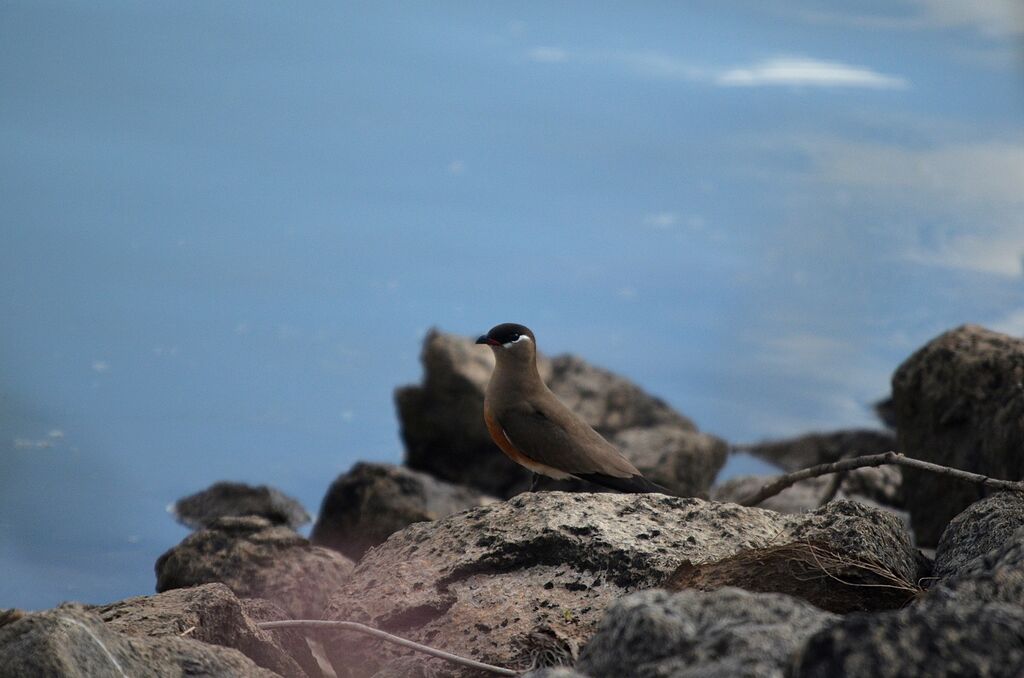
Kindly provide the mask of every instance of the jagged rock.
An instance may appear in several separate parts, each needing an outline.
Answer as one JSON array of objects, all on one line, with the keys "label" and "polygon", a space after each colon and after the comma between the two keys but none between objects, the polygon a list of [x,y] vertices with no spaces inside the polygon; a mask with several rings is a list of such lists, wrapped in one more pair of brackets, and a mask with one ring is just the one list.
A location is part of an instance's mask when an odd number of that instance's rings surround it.
[{"label": "jagged rock", "polygon": [[664,584],[671,590],[692,589],[711,591],[733,586],[751,591],[782,593],[805,600],[823,609],[843,614],[854,611],[894,609],[902,606],[919,594],[917,561],[907,532],[902,522],[894,515],[856,502],[837,500],[787,525],[785,537],[765,546],[741,551],[718,560],[699,562],[684,561]]},{"label": "jagged rock", "polygon": [[87,678],[131,676],[159,676],[168,678],[242,676],[257,678],[274,678],[279,675],[257,665],[238,650],[175,636],[127,636],[115,631],[104,623],[97,614],[74,605],[66,605],[55,609],[29,614],[0,628],[0,678],[24,678],[28,676],[59,676],[63,678]]},{"label": "jagged rock", "polygon": [[637,468],[648,479],[662,486],[679,496],[706,497],[710,486],[728,457],[728,444],[717,437],[678,426],[661,424],[645,428],[636,427],[623,430],[614,435],[610,440]]},{"label": "jagged rock", "polygon": [[[972,325],[964,325],[941,335],[916,352],[901,365],[893,376],[893,400],[897,418],[900,451],[911,457],[1003,479],[1020,479],[1024,474],[1024,387],[1024,341]],[[983,496],[984,492],[978,485],[914,469],[902,468],[906,506],[910,512],[919,543],[929,546],[936,544],[949,521],[969,505]]]},{"label": "jagged rock", "polygon": [[[769,511],[667,496],[546,492],[522,494],[508,501],[463,512],[434,523],[411,525],[366,554],[345,586],[333,597],[325,618],[358,621],[492,664],[523,670],[531,666],[571,662],[588,639],[607,604],[624,593],[660,584],[683,560],[702,562],[787,540],[816,538],[853,553],[865,553],[870,539],[880,540],[886,553],[879,557],[899,572],[913,571],[913,557],[897,555],[890,515],[862,507],[831,506],[812,516],[785,516]],[[356,642],[340,638],[330,649],[337,654],[336,666],[347,663],[370,675],[399,650],[362,639]]]},{"label": "jagged rock", "polygon": [[[758,507],[786,514],[797,514],[813,510],[819,507],[830,486],[831,479],[825,475],[796,483],[783,491],[761,502]],[[747,475],[734,477],[712,488],[711,497],[714,501],[741,503],[756,493],[772,477],[764,476]]]},{"label": "jagged rock", "polygon": [[110,629],[128,636],[155,637],[179,637],[183,634],[194,640],[237,649],[259,665],[285,677],[304,678],[310,668],[317,668],[313,659],[306,649],[307,662],[304,668],[266,631],[259,629],[247,614],[242,603],[228,587],[218,582],[186,589],[178,589],[151,596],[134,597],[92,609]]},{"label": "jagged rock", "polygon": [[[1020,527],[995,549],[967,561],[946,558],[946,573],[950,572],[950,565],[955,565],[955,571],[933,585],[922,603],[930,605],[947,604],[973,604],[981,602],[1007,603],[1024,608],[1024,527]],[[965,550],[957,554],[966,557],[969,553]]]},{"label": "jagged rock", "polygon": [[171,512],[180,523],[193,529],[207,527],[218,518],[230,516],[259,516],[265,518],[273,524],[296,528],[308,522],[311,518],[299,502],[274,488],[263,485],[254,487],[247,484],[221,481],[202,491],[176,501],[171,507]]},{"label": "jagged rock", "polygon": [[811,433],[794,438],[769,441],[748,445],[738,445],[735,449],[747,452],[764,460],[777,465],[786,471],[792,471],[823,463],[830,463],[843,458],[882,453],[894,449],[896,445],[896,438],[890,431],[869,429],[854,429],[825,433]]},{"label": "jagged rock", "polygon": [[359,559],[367,549],[383,542],[390,534],[416,522],[437,520],[453,513],[495,501],[475,490],[438,480],[427,474],[388,464],[357,463],[348,473],[340,475],[331,485],[323,501],[311,538],[313,544],[335,549],[355,560]]},{"label": "jagged rock", "polygon": [[999,548],[1020,528],[1024,526],[1024,495],[1013,493],[999,493],[974,503],[954,518],[945,529],[936,550],[934,576],[944,578],[960,572],[974,559]]},{"label": "jagged rock", "polygon": [[[902,516],[898,508],[902,477],[898,469],[892,466],[860,468],[847,472],[841,481],[834,498],[855,500],[885,508]],[[834,475],[811,478],[796,483],[780,493],[761,502],[760,507],[784,513],[798,513],[814,509],[821,505],[832,488]],[[771,479],[767,476],[737,476],[711,489],[711,497],[717,501],[741,502],[750,497]]]},{"label": "jagged rock", "polygon": [[546,381],[551,389],[562,401],[596,430],[607,437],[627,429],[651,427],[665,425],[689,431],[697,431],[696,427],[690,419],[675,411],[661,399],[650,395],[631,382],[606,370],[596,367],[573,355],[562,355],[551,359],[551,376]]},{"label": "jagged rock", "polygon": [[[491,440],[483,421],[483,396],[494,362],[493,354],[465,338],[432,330],[426,338],[421,357],[425,374],[423,384],[397,389],[395,396],[406,453],[406,465],[452,483],[474,487],[495,497],[510,497],[530,487],[531,474],[506,458]],[[723,443],[712,437],[697,435],[693,422],[630,382],[572,356],[560,356],[551,360],[538,356],[538,369],[550,388],[583,419],[610,440],[622,435],[623,452],[643,472],[671,481],[665,486],[685,494],[705,494],[714,475],[724,462]],[[566,491],[594,491],[594,485],[578,481],[551,486]]]},{"label": "jagged rock", "polygon": [[[330,666],[325,654],[310,630],[299,628],[280,628],[266,631],[277,645],[296,661],[310,678],[329,678],[330,674],[324,673],[323,666]],[[291,615],[277,603],[261,598],[241,598],[240,601],[245,615],[255,623],[276,621],[290,619]]]},{"label": "jagged rock", "polygon": [[1024,609],[996,603],[959,605],[917,605],[897,611],[872,614],[854,613],[823,629],[810,638],[795,661],[791,675],[795,678],[832,678],[836,676],[855,678],[900,678],[914,676],[927,676],[936,678],[973,676],[1018,677],[1024,669],[1024,644],[1021,633],[1024,628]]},{"label": "jagged rock", "polygon": [[658,590],[647,591],[627,596],[612,604],[575,668],[593,676],[630,676],[634,678],[655,678],[666,676],[677,678],[782,678],[793,654],[807,638],[838,618],[807,603],[779,594],[751,593],[732,587],[710,593],[691,591],[674,593]]},{"label": "jagged rock", "polygon": [[311,545],[307,540],[286,527],[273,525],[263,517],[226,517],[214,521],[210,528],[197,531],[161,556],[156,562],[157,592],[212,582],[223,582],[240,597],[266,598],[278,604],[296,618],[319,618],[329,598],[347,579],[353,568],[352,561],[333,550]]}]

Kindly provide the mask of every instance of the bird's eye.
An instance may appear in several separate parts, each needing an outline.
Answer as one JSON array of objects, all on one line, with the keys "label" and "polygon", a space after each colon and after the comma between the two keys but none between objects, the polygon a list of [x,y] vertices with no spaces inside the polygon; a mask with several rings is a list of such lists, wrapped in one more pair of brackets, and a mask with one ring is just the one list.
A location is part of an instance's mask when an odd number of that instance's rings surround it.
[{"label": "bird's eye", "polygon": [[520,334],[516,333],[513,333],[510,338],[511,341],[516,341],[520,338]]}]

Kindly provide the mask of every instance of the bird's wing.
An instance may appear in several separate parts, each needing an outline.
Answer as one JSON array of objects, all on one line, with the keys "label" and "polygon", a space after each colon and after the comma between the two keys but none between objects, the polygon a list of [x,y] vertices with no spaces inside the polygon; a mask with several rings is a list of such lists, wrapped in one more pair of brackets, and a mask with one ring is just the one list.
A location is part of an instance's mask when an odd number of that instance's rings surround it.
[{"label": "bird's wing", "polygon": [[609,443],[589,426],[556,401],[556,405],[526,401],[521,407],[509,408],[497,414],[497,419],[509,441],[522,454],[542,464],[576,475],[598,474],[619,478],[628,478],[639,475],[639,471]]}]

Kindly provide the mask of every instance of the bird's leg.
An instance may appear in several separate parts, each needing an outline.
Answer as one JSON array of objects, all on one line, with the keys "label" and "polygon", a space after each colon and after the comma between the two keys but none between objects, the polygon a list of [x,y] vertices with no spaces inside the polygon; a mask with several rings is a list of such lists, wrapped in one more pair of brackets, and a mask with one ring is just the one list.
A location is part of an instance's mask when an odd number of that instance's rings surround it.
[{"label": "bird's leg", "polygon": [[541,476],[537,473],[533,473],[530,487],[529,491],[533,492],[537,491],[537,488],[539,484]]}]

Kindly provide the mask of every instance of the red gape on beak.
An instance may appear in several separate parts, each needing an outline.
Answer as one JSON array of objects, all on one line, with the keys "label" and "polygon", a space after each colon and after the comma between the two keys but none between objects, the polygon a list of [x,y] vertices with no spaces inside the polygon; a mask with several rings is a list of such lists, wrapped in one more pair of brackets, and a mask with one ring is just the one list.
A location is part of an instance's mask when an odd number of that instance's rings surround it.
[{"label": "red gape on beak", "polygon": [[481,335],[476,341],[475,344],[483,344],[493,346],[497,346],[501,345],[500,342],[485,335]]}]

